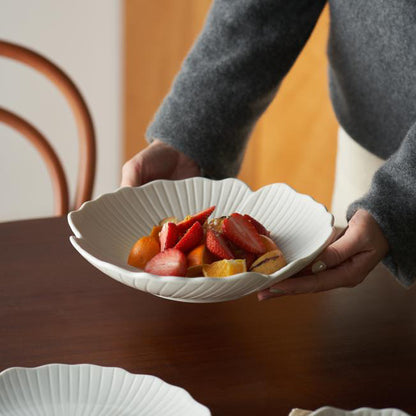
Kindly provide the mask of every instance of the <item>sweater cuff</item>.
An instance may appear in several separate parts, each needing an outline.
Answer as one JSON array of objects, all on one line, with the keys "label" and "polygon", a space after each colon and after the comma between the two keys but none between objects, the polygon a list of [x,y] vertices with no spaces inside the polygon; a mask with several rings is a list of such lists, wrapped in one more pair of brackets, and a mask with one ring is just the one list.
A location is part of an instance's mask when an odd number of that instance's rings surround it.
[{"label": "sweater cuff", "polygon": [[[168,144],[174,148],[192,159],[197,165],[200,171],[199,177],[203,177],[209,179],[216,179],[210,175],[204,169],[198,161],[193,157],[192,156],[188,150],[188,149],[181,150],[180,147],[182,146],[177,146],[175,142],[158,138],[157,138],[159,140],[167,144]],[[150,144],[156,139],[155,137],[145,137],[146,141]]]},{"label": "sweater cuff", "polygon": [[346,213],[348,221],[359,208],[367,210],[374,218],[381,228],[389,244],[389,253],[382,261],[404,286],[409,286],[416,281],[416,200],[415,196],[416,188],[416,123],[413,123],[401,145],[375,174],[368,193],[351,205]]},{"label": "sweater cuff", "polygon": [[[351,204],[347,211],[347,220],[350,220],[357,210],[363,209],[370,213],[379,225],[389,244],[389,251],[382,261],[382,262],[404,287],[409,287],[416,281],[416,274],[414,262],[414,254],[410,246],[411,239],[406,239],[406,223],[403,222],[403,218],[399,215],[395,215],[395,211],[394,206],[390,203],[394,196],[384,195],[375,196],[371,189],[368,194]],[[386,205],[391,205],[387,210]],[[405,247],[408,242],[409,247]]]}]

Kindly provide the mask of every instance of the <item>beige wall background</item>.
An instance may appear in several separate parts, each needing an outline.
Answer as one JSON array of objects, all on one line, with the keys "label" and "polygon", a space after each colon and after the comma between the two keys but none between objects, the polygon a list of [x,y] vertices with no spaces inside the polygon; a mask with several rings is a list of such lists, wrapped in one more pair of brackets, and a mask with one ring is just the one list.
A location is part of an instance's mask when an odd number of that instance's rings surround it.
[{"label": "beige wall background", "polygon": [[[325,9],[310,39],[280,89],[277,97],[259,121],[250,141],[239,177],[253,189],[275,182],[285,182],[300,192],[308,194],[329,207],[333,190],[337,123],[333,114],[328,94],[327,77],[326,43],[328,35],[329,15]],[[124,88],[124,155],[125,161],[147,145],[144,136],[146,128],[169,88],[185,56],[202,27],[211,2],[207,0],[160,0],[153,2],[142,0],[124,0],[125,81]]]},{"label": "beige wall background", "polygon": [[[0,0],[0,38],[32,49],[47,57],[64,70],[80,89],[90,109],[95,125],[98,151],[97,155],[96,178],[93,197],[112,191],[119,186],[122,160],[125,156],[122,136],[121,91],[121,78],[123,69],[121,53],[122,49],[123,23],[122,3],[118,1],[86,0],[59,1],[53,0]],[[74,195],[78,162],[78,142],[76,125],[71,111],[62,95],[47,79],[30,68],[6,58],[0,58],[0,105],[26,119],[42,132],[54,147],[66,170],[72,199]],[[31,218],[52,216],[54,211],[53,194],[50,176],[42,159],[31,143],[14,130],[0,123],[0,188],[2,192],[0,199],[0,222]]]}]

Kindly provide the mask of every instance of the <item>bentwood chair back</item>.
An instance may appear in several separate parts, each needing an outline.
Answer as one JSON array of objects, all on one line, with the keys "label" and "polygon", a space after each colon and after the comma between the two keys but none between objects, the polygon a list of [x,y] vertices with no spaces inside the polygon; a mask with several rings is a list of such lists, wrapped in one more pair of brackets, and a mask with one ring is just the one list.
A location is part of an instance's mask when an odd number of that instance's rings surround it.
[{"label": "bentwood chair back", "polygon": [[83,98],[77,87],[65,73],[48,59],[29,49],[0,39],[0,55],[23,63],[43,74],[61,91],[73,113],[77,126],[79,145],[79,151],[78,174],[75,200],[73,204],[69,204],[69,194],[67,181],[62,164],[48,140],[29,122],[5,109],[0,107],[0,121],[14,129],[27,138],[39,152],[47,166],[52,181],[55,205],[55,215],[65,215],[69,210],[78,208],[84,202],[91,199],[95,174],[96,152],[95,135],[91,115]]}]

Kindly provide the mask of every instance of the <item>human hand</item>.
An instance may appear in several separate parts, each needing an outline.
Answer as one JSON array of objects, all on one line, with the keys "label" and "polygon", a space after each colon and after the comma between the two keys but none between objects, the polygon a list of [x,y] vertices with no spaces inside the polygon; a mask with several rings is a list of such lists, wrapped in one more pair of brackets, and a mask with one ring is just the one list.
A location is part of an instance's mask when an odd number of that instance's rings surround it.
[{"label": "human hand", "polygon": [[376,221],[369,212],[359,209],[351,219],[345,232],[336,241],[329,245],[313,263],[293,277],[285,280],[257,294],[259,300],[264,300],[274,297],[289,295],[319,292],[341,287],[353,287],[361,283],[370,272],[388,252],[388,243]]},{"label": "human hand", "polygon": [[200,175],[201,171],[197,164],[189,157],[167,144],[157,139],[148,146],[123,165],[122,172],[121,186],[138,186],[157,179],[173,179],[171,180],[183,179]]}]

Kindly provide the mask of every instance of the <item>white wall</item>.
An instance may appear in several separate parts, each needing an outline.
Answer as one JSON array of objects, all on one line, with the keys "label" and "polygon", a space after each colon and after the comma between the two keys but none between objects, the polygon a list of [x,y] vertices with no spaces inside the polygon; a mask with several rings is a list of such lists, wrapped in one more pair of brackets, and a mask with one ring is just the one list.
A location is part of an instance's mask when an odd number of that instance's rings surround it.
[{"label": "white wall", "polygon": [[[121,0],[0,0],[0,38],[34,49],[50,59],[68,74],[80,89],[91,111],[96,131],[98,155],[94,196],[117,189],[120,180],[122,139],[121,134],[121,105],[122,35]],[[51,83],[31,69],[7,59],[0,57],[0,106],[15,112],[30,121],[53,143],[67,173],[72,201],[74,196],[77,172],[78,142],[73,116],[64,99]],[[53,215],[53,199],[50,178],[42,160],[30,143],[6,126],[0,123],[0,221],[49,216]]]}]

